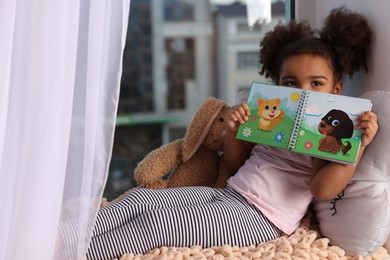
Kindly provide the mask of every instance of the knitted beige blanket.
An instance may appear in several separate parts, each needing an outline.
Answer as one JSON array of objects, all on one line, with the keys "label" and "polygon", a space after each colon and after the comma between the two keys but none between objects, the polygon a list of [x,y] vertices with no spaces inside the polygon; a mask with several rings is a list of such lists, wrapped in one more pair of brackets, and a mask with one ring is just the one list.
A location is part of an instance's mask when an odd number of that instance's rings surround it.
[{"label": "knitted beige blanket", "polygon": [[[145,260],[158,259],[211,259],[215,260],[226,259],[256,259],[307,260],[318,260],[322,259],[331,260],[377,260],[390,259],[387,250],[383,247],[378,250],[373,254],[365,257],[359,256],[348,256],[343,249],[337,246],[333,246],[329,244],[329,239],[320,235],[318,225],[315,221],[312,221],[312,216],[309,211],[302,220],[300,227],[290,236],[284,235],[277,239],[256,245],[252,245],[248,247],[240,247],[227,245],[219,247],[203,248],[199,246],[185,247],[163,247],[154,249],[143,255],[125,254],[119,260],[147,259]],[[108,204],[106,201],[102,201],[102,207]]]}]

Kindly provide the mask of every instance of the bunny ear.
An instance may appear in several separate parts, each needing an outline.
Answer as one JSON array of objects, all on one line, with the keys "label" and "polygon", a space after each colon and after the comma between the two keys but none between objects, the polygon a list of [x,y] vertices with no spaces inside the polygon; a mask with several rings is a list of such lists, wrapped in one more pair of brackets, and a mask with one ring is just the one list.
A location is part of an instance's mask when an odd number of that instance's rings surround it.
[{"label": "bunny ear", "polygon": [[183,162],[189,160],[197,150],[204,140],[208,133],[211,126],[221,110],[225,106],[225,102],[221,100],[214,98],[210,97],[203,103],[195,115],[187,131],[182,145],[182,149],[183,153],[182,158]]}]

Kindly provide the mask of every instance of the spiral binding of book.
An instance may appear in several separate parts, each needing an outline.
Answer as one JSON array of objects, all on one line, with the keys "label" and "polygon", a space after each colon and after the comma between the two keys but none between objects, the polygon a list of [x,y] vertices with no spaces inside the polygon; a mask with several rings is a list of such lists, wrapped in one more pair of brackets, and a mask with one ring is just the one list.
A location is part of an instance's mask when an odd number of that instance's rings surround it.
[{"label": "spiral binding of book", "polygon": [[301,94],[297,111],[296,119],[292,130],[291,136],[288,143],[288,148],[291,149],[295,149],[295,148],[299,134],[299,130],[301,127],[302,122],[304,117],[305,109],[309,98],[310,92],[304,90]]}]

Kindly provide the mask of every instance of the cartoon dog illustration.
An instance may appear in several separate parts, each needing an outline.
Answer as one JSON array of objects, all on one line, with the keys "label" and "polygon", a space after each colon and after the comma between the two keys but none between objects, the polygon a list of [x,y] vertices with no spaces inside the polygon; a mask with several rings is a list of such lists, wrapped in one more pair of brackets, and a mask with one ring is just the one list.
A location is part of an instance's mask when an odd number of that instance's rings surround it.
[{"label": "cartoon dog illustration", "polygon": [[261,117],[260,118],[258,122],[258,128],[261,130],[268,131],[272,131],[272,129],[276,127],[284,118],[284,113],[280,108],[280,98],[273,99],[271,100],[267,100],[260,98],[258,100],[258,110],[257,114]]},{"label": "cartoon dog illustration", "polygon": [[318,131],[322,134],[326,136],[319,140],[319,145],[318,150],[322,151],[329,152],[336,154],[340,151],[345,155],[351,148],[351,143],[347,141],[345,146],[341,139],[346,138],[352,138],[354,128],[352,120],[349,117],[344,111],[340,110],[332,109],[323,117],[318,125]]}]

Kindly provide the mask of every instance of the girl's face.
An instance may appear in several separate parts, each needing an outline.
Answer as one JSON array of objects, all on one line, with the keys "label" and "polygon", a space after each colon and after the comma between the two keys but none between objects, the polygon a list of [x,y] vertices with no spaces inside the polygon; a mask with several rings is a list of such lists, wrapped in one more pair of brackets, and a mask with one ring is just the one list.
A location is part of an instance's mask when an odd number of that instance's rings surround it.
[{"label": "girl's face", "polygon": [[343,85],[341,81],[335,83],[332,70],[327,59],[318,56],[303,54],[301,55],[297,55],[286,58],[283,62],[281,68],[280,76],[278,84],[280,85],[297,88],[314,91],[323,92],[334,94],[341,94]]}]

